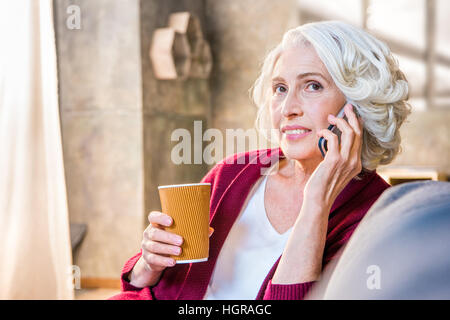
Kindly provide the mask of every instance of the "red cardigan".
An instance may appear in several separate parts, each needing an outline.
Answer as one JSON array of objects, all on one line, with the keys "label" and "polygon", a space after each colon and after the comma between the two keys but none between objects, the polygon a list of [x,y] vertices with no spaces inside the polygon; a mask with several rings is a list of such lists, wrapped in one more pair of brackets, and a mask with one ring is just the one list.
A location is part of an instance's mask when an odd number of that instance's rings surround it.
[{"label": "red cardigan", "polygon": [[[261,169],[268,167],[284,156],[280,148],[257,150],[233,155],[219,163],[209,171],[201,182],[211,182],[210,224],[215,230],[210,239],[210,254],[207,262],[188,264],[179,264],[165,270],[160,280],[154,287],[136,288],[127,281],[128,275],[140,257],[139,253],[126,262],[121,275],[122,287],[122,292],[110,299],[163,299],[176,300],[180,299],[195,300],[203,299],[222,246],[246,199],[252,187],[261,176]],[[389,186],[376,172],[366,173],[362,180],[352,180],[338,196],[332,207],[329,218],[328,228],[323,260],[323,268],[333,258],[342,246],[346,243],[357,226],[368,210],[381,194]],[[281,257],[279,257],[267,275],[261,286],[256,299],[303,299],[306,294],[315,282],[311,282],[285,285],[272,284],[271,280]]]}]

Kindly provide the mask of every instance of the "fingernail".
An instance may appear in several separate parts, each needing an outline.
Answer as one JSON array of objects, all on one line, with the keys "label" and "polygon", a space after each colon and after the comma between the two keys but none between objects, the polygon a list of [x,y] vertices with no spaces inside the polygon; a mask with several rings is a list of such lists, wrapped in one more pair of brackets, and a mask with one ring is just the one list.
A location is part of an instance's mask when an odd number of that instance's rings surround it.
[{"label": "fingernail", "polygon": [[166,217],[168,218],[165,218],[165,224],[167,225],[171,225],[172,223],[172,219],[170,217]]}]

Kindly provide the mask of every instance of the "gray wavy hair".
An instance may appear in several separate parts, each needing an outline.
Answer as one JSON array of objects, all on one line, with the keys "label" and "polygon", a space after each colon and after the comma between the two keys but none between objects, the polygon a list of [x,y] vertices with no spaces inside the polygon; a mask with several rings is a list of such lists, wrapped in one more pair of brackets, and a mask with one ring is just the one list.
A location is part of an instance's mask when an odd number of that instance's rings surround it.
[{"label": "gray wavy hair", "polygon": [[399,132],[399,128],[411,111],[411,107],[407,102],[409,95],[409,86],[405,76],[399,68],[398,62],[393,56],[387,45],[361,29],[340,21],[325,21],[302,25],[286,32],[281,42],[266,56],[259,76],[251,89],[251,97],[258,109],[255,128],[269,140],[265,133],[271,127],[269,107],[270,99],[270,80],[276,62],[284,50],[304,44],[312,45],[327,69],[336,85],[350,102],[354,105],[357,112],[364,122],[362,156],[362,167],[367,170],[375,170],[378,165],[384,165],[390,163],[400,151],[401,138]]}]

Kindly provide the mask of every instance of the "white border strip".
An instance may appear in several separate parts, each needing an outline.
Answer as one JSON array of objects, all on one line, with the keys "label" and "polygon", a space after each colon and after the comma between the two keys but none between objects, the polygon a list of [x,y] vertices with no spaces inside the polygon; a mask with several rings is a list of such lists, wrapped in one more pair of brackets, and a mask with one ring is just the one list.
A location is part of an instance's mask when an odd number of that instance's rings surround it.
[{"label": "white border strip", "polygon": [[202,259],[186,260],[176,260],[176,264],[195,263],[198,262],[204,262],[208,260],[208,258],[202,258]]},{"label": "white border strip", "polygon": [[191,186],[206,185],[211,185],[211,183],[191,183],[189,184],[182,184],[170,185],[158,186],[158,189],[164,188],[177,187]]}]

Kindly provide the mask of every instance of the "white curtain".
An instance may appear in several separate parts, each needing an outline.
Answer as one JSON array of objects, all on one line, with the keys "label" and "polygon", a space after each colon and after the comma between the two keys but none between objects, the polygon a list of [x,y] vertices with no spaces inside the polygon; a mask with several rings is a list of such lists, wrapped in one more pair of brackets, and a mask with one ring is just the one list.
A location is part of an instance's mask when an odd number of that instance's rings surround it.
[{"label": "white curtain", "polygon": [[71,254],[68,213],[64,173],[57,90],[57,76],[55,38],[53,23],[52,0],[0,0],[0,201],[0,299],[73,299],[73,285],[71,281]]}]

